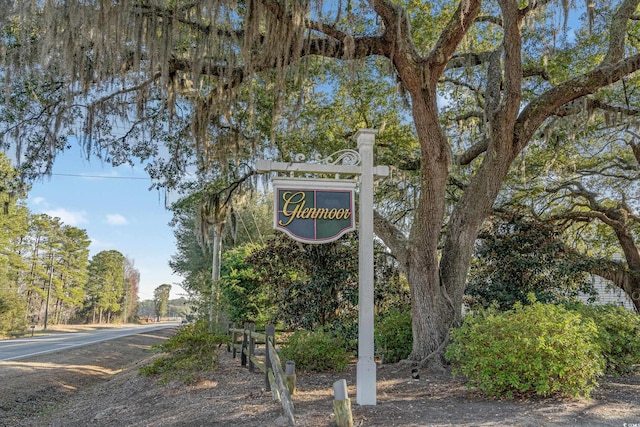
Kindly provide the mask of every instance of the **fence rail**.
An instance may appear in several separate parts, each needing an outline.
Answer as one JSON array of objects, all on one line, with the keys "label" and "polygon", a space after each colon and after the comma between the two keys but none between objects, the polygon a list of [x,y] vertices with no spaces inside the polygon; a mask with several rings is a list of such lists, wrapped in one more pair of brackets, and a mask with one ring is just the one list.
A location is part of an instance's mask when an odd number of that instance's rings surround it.
[{"label": "fence rail", "polygon": [[[237,328],[231,323],[228,328],[228,334],[231,339],[227,347],[227,351],[232,353],[232,357],[236,358],[239,351],[241,360],[241,366],[247,366],[250,373],[255,371],[256,367],[265,375],[265,389],[272,392],[274,400],[280,402],[290,425],[295,426],[294,408],[285,373],[283,371],[281,362],[275,347],[275,325],[267,325],[264,333],[255,331],[255,324],[251,323],[242,328]],[[256,345],[265,345],[264,360],[260,359],[256,354]],[[237,342],[241,336],[241,343]]]}]

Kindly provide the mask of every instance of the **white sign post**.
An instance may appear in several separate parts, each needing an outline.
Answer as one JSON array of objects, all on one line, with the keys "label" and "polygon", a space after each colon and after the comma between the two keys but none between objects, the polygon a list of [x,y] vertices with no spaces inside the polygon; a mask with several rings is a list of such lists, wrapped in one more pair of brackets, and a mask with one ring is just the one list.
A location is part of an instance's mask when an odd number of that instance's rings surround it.
[{"label": "white sign post", "polygon": [[268,172],[272,171],[293,173],[297,172],[306,173],[355,175],[360,176],[359,211],[359,297],[358,354],[356,384],[356,396],[358,405],[376,405],[376,366],[374,356],[374,271],[373,228],[373,192],[374,176],[385,177],[389,175],[389,168],[385,166],[373,166],[373,147],[377,131],[372,129],[360,129],[356,134],[358,151],[344,150],[335,162],[330,156],[324,163],[276,162],[258,160],[256,166],[257,172]]}]

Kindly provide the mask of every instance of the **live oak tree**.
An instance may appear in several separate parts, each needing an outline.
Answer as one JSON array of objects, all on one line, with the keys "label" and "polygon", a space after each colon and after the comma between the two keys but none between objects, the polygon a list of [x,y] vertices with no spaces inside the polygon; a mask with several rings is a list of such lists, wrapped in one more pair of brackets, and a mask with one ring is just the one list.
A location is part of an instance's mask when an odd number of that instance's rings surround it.
[{"label": "live oak tree", "polygon": [[[366,64],[365,58],[378,57],[387,60],[390,75],[407,95],[419,148],[415,164],[420,177],[415,204],[408,230],[401,230],[381,214],[376,216],[376,233],[392,251],[406,273],[411,288],[414,344],[410,359],[437,364],[451,326],[460,321],[463,292],[476,237],[497,196],[513,162],[552,117],[602,98],[613,104],[620,101],[621,82],[640,68],[640,56],[637,51],[637,0],[588,3],[584,21],[571,21],[571,33],[562,37],[563,13],[568,13],[571,3],[462,0],[458,2],[411,2],[380,0],[338,2],[259,0],[249,2],[156,0],[117,2],[97,1],[2,2],[0,20],[5,27],[1,53],[4,64],[3,144],[18,142],[25,170],[45,171],[55,152],[67,145],[66,133],[84,133],[86,145],[117,164],[134,156],[155,157],[149,169],[152,174],[185,174],[185,155],[207,156],[215,149],[225,150],[233,140],[217,140],[215,131],[236,122],[231,107],[238,92],[247,94],[244,113],[252,110],[256,100],[251,89],[273,80],[276,107],[289,82],[301,82],[313,57],[336,59],[336,66]],[[455,204],[447,205],[447,189],[455,182]],[[276,126],[281,109],[273,108]],[[77,130],[78,116],[83,118],[81,130]],[[457,116],[450,107],[461,107]],[[437,105],[440,97],[449,105]]]},{"label": "live oak tree", "polygon": [[[522,204],[532,194],[536,194],[536,203],[529,206],[529,218],[540,223],[555,223],[564,230],[563,237],[558,243],[562,244],[564,256],[582,270],[604,277],[622,290],[635,305],[636,310],[640,310],[640,263],[638,255],[640,216],[640,207],[637,202],[639,192],[638,183],[638,167],[640,159],[638,135],[631,124],[640,111],[633,104],[617,109],[617,118],[591,118],[590,125],[576,130],[566,126],[556,126],[549,137],[555,148],[552,155],[540,150],[536,144],[532,145],[526,167],[526,180],[518,179],[511,182],[509,186],[513,202]],[[558,138],[558,134],[574,133],[570,138]]]}]

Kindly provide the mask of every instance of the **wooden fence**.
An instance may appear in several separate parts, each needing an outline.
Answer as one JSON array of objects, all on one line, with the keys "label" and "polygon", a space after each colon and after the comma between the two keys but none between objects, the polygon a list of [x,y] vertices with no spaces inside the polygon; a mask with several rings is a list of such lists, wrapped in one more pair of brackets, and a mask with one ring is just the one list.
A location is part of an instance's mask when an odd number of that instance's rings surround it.
[{"label": "wooden fence", "polygon": [[[228,328],[228,334],[231,339],[230,343],[227,347],[227,351],[231,352],[234,359],[240,352],[241,366],[248,366],[249,372],[255,372],[255,367],[265,374],[265,387],[267,391],[271,391],[275,401],[281,402],[284,413],[291,426],[295,426],[294,409],[290,391],[287,385],[287,379],[283,371],[280,359],[275,349],[275,325],[267,325],[264,333],[255,332],[255,324],[251,323],[242,328],[237,328],[231,323]],[[264,360],[260,359],[256,354],[257,345],[265,345]],[[237,342],[241,337],[241,343]]]}]

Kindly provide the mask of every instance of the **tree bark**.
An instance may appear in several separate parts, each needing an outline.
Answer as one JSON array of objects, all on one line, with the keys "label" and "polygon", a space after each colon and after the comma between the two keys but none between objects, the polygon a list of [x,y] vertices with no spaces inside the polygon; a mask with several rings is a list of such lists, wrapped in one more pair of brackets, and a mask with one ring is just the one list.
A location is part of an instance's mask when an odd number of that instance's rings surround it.
[{"label": "tree bark", "polygon": [[[420,203],[417,208],[415,222],[408,241],[407,274],[411,290],[414,345],[410,358],[419,361],[433,360],[433,353],[444,349],[450,327],[455,325],[461,318],[462,299],[475,241],[483,222],[489,213],[513,161],[531,139],[535,130],[559,107],[610,84],[640,66],[636,57],[622,58],[614,51],[607,61],[586,74],[567,81],[551,89],[521,109],[522,83],[522,40],[520,28],[524,15],[514,2],[500,0],[504,38],[499,54],[489,56],[486,94],[487,145],[478,170],[471,178],[461,198],[455,205],[448,223],[440,261],[437,246],[444,221],[445,187],[451,158],[448,143],[440,128],[435,100],[435,83],[440,75],[440,64],[450,61],[448,43],[458,44],[456,34],[464,34],[465,30],[452,21],[446,31],[450,33],[437,43],[429,57],[423,62],[416,61],[409,50],[394,50],[393,61],[399,76],[411,96],[414,120],[422,154],[421,162],[422,182]],[[454,18],[461,22],[467,17],[475,17],[478,11],[472,1],[462,13]],[[395,46],[410,46],[409,40],[404,40]],[[628,0],[637,5],[638,0]],[[423,76],[420,83],[416,77]],[[384,21],[391,28],[391,22]]]},{"label": "tree bark", "polygon": [[590,273],[600,276],[612,282],[619,288],[624,291],[626,295],[630,298],[634,305],[636,312],[640,313],[640,271],[627,269],[625,267],[621,262],[613,261],[604,263],[596,263],[589,269]]}]

